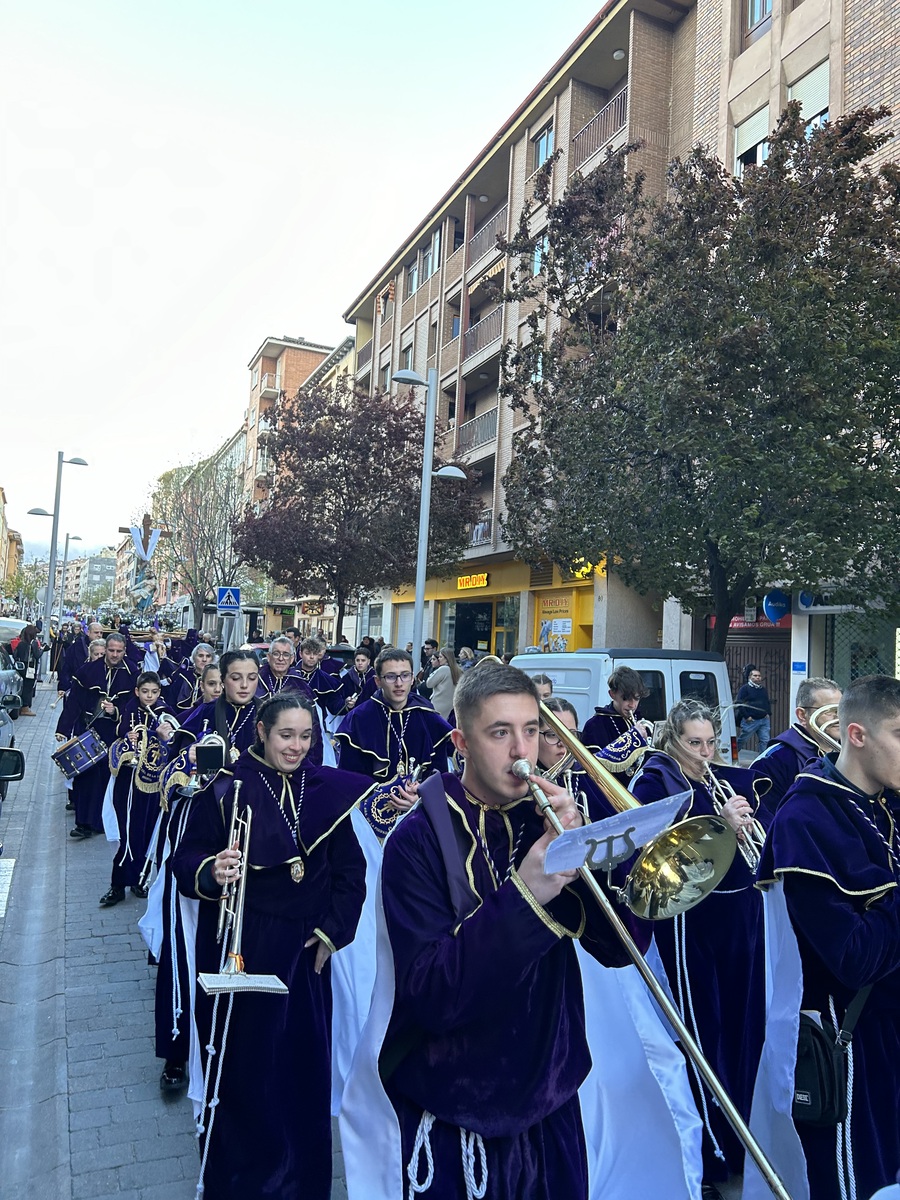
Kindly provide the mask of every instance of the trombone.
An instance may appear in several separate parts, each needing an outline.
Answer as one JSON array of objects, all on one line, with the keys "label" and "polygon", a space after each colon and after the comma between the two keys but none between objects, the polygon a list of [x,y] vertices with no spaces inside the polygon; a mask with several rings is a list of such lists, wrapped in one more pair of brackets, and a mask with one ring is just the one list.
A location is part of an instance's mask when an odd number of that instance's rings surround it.
[{"label": "trombone", "polygon": [[240,850],[240,877],[234,882],[224,884],[220,898],[216,944],[222,944],[224,937],[229,936],[228,949],[225,964],[219,973],[199,973],[198,979],[205,992],[214,996],[224,993],[251,992],[288,994],[288,987],[275,975],[251,975],[246,972],[242,949],[243,919],[249,861],[248,855],[253,811],[248,804],[241,812],[239,804],[240,780],[235,780],[228,846]]},{"label": "trombone", "polygon": [[[642,896],[658,917],[684,912],[709,892],[726,872],[735,854],[735,838],[729,826],[719,817],[684,820],[661,833],[644,848],[628,879],[639,878],[640,886],[630,889],[638,902]],[[685,1050],[706,1083],[734,1131],[777,1200],[791,1200],[788,1191],[690,1033],[674,1003],[654,975],[611,902],[588,867],[584,864],[577,871],[594,897]],[[541,718],[557,735],[618,812],[641,806],[544,703],[539,704]],[[544,818],[559,835],[565,830],[541,787],[531,779],[532,765],[522,758],[513,764],[513,773],[527,783]],[[703,888],[701,896],[696,896],[689,872],[699,859],[704,859],[715,877],[695,886]],[[689,902],[678,903],[678,892],[690,891]],[[651,900],[656,887],[664,893],[662,902]],[[626,886],[624,898],[630,909],[638,911],[628,894]]]}]

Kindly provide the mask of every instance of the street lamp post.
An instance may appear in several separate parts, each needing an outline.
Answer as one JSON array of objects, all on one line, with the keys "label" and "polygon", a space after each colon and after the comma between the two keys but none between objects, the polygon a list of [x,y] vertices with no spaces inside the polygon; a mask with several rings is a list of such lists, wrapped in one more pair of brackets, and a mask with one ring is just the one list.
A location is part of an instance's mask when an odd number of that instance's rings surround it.
[{"label": "street lamp post", "polygon": [[49,644],[49,637],[55,577],[57,542],[59,527],[60,499],[61,493],[62,469],[64,462],[74,465],[89,465],[84,459],[77,457],[67,461],[64,457],[64,452],[60,451],[58,455],[54,509],[51,514],[40,508],[28,510],[30,515],[52,516],[53,521],[51,539],[48,578],[44,610],[44,614],[47,624],[46,636]]},{"label": "street lamp post", "polygon": [[67,566],[69,545],[70,541],[83,540],[80,536],[67,533],[66,536],[62,569],[59,603],[58,630],[61,629],[64,604],[64,596],[66,584],[66,572]]},{"label": "street lamp post", "polygon": [[411,386],[426,386],[425,423],[417,547],[413,635],[414,656],[420,653],[423,640],[424,608],[429,532],[431,485],[432,477],[466,479],[465,472],[458,467],[446,466],[436,471],[432,470],[436,418],[438,374],[436,368],[429,368],[426,380],[412,370],[400,370],[392,376],[394,382]]}]

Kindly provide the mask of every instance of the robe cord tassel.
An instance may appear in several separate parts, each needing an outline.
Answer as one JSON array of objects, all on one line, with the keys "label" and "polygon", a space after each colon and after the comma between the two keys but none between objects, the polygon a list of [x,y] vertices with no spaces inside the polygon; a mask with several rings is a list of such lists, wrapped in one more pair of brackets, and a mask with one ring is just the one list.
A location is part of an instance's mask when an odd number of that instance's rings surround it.
[{"label": "robe cord tassel", "polygon": [[[847,1116],[844,1122],[836,1126],[836,1161],[841,1200],[857,1200],[855,1173],[853,1164],[851,1128],[854,1066],[853,1061],[853,1047],[851,1042],[846,1049],[848,1065],[847,1078]],[[833,997],[829,996],[829,1008],[833,1029],[839,1029]]]},{"label": "robe cord tassel", "polygon": [[[678,984],[678,1006],[685,1019],[685,991],[687,996],[687,1009],[689,1013],[694,1037],[702,1053],[702,1045],[695,1015],[687,962],[686,926],[684,913],[674,918],[676,962],[676,976]],[[711,1141],[716,1159],[724,1161],[725,1157],[712,1129],[708,1109],[705,1085],[692,1058],[689,1064],[694,1075],[701,1103],[703,1124]]]},{"label": "robe cord tassel", "polygon": [[[460,1135],[462,1154],[463,1170],[466,1186],[466,1200],[483,1200],[486,1194],[488,1175],[488,1171],[484,1143],[480,1134],[467,1131],[460,1127]],[[475,1179],[475,1159],[476,1149],[478,1154],[481,1181],[476,1184]]]},{"label": "robe cord tassel", "polygon": [[[430,1132],[435,1119],[434,1115],[427,1111],[423,1111],[417,1130],[411,1157],[406,1172],[409,1183],[408,1198],[413,1200],[414,1196],[425,1192],[430,1188],[434,1178],[434,1166],[432,1150],[430,1140]],[[418,1172],[418,1162],[424,1150],[427,1167],[427,1174],[425,1180],[420,1182],[417,1178]]]}]

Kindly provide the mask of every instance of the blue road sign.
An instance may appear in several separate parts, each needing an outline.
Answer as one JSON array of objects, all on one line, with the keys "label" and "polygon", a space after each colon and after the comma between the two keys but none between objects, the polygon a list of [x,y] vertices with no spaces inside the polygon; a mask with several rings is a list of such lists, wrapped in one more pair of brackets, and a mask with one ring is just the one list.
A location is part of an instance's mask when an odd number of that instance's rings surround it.
[{"label": "blue road sign", "polygon": [[217,587],[217,612],[220,614],[237,614],[240,610],[240,588],[231,586],[233,587]]}]

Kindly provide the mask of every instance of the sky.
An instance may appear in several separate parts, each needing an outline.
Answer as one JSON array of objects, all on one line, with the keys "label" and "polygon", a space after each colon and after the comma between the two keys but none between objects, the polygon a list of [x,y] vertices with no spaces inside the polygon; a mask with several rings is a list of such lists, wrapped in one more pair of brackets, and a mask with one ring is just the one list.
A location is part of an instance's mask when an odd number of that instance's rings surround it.
[{"label": "sky", "polygon": [[58,450],[89,463],[64,467],[59,534],[79,535],[86,552],[110,543],[145,509],[152,482],[163,471],[211,452],[239,427],[249,394],[248,362],[266,336],[299,336],[332,346],[352,332],[340,315],[597,12],[602,0],[521,0],[517,3],[460,0],[448,7],[406,0],[312,4],[302,0],[44,0],[0,0],[0,406],[3,412],[0,471],[9,522],[24,538],[26,558],[48,550],[51,520],[25,515],[30,507],[53,508]]}]

